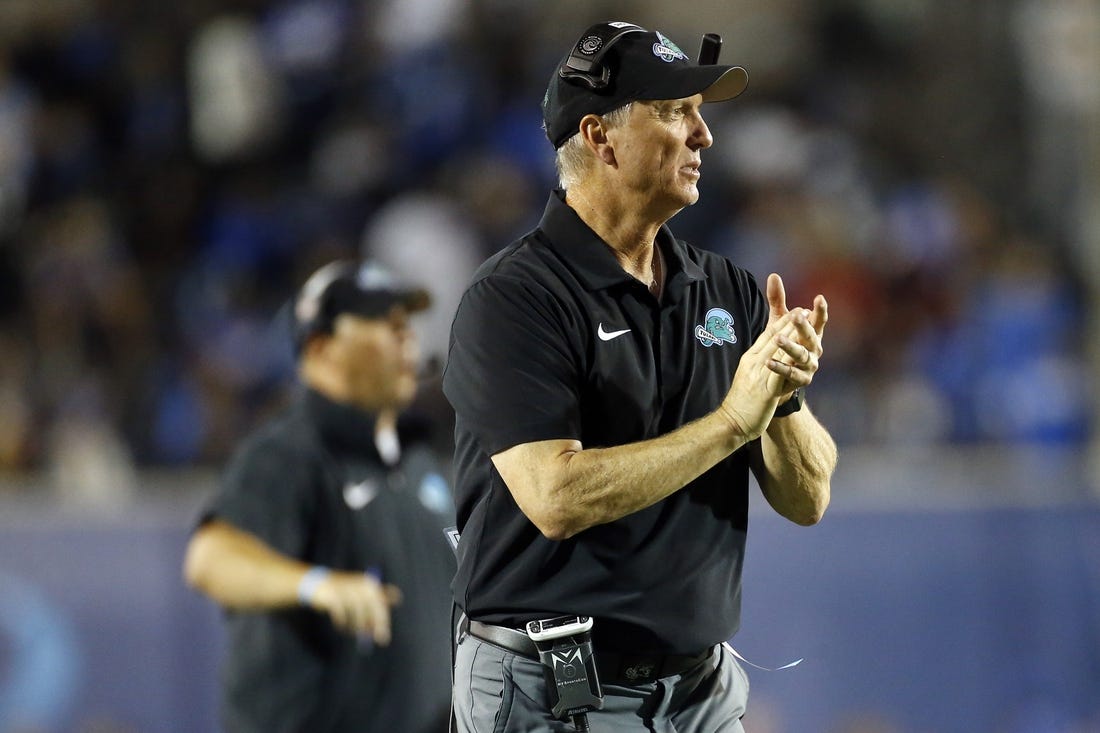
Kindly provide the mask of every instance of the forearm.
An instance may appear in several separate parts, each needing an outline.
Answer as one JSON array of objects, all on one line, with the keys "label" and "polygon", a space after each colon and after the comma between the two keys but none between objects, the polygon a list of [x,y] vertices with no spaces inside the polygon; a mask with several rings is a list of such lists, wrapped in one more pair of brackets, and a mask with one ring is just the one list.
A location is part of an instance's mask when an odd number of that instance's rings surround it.
[{"label": "forearm", "polygon": [[565,539],[587,528],[616,520],[654,504],[683,487],[749,441],[719,410],[658,438],[607,448],[584,448],[576,441],[548,441],[517,446],[494,457],[494,462],[520,507],[544,534],[552,539]]},{"label": "forearm", "polygon": [[830,501],[831,477],[837,463],[837,447],[827,431],[813,415],[807,407],[786,417],[773,419],[761,440],[763,468],[758,477],[765,497],[778,513],[796,523],[809,526],[820,520]]},{"label": "forearm", "polygon": [[277,552],[250,534],[235,528],[227,523],[215,520],[196,531],[187,549],[183,571],[187,582],[222,606],[238,610],[264,610],[294,606],[298,604],[297,590],[302,577],[309,568],[308,564]]}]

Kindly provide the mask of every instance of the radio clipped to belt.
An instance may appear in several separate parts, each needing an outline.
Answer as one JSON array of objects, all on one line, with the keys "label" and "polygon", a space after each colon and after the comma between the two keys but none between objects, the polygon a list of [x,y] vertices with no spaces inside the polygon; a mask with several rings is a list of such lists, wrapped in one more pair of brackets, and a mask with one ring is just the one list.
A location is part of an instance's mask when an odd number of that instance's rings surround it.
[{"label": "radio clipped to belt", "polygon": [[578,731],[589,731],[586,713],[603,708],[603,697],[596,668],[591,638],[592,618],[585,616],[562,616],[549,619],[531,621],[526,626],[526,633],[535,644],[542,664],[553,716],[562,720],[570,718]]}]

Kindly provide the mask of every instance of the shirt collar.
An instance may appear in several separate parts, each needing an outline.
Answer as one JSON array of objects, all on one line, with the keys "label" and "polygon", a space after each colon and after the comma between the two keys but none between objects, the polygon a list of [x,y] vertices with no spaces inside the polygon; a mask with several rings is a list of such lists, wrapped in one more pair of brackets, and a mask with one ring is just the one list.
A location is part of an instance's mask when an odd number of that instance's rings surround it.
[{"label": "shirt collar", "polygon": [[[620,283],[632,282],[633,278],[624,270],[615,257],[609,245],[594,232],[565,201],[565,190],[556,188],[550,195],[539,226],[548,241],[550,248],[560,255],[588,290],[604,289]],[[657,236],[657,243],[664,255],[665,273],[665,294],[668,299],[677,300],[689,283],[706,279],[706,275],[700,267],[688,258],[685,245],[674,237],[667,225],[662,225]]]},{"label": "shirt collar", "polygon": [[[338,452],[381,459],[375,441],[377,413],[344,403],[335,401],[309,386],[302,386],[298,401],[298,407],[316,427],[326,445]],[[404,454],[405,447],[432,443],[434,427],[432,421],[427,415],[406,409],[399,412],[396,425],[399,450]]]},{"label": "shirt collar", "polygon": [[333,400],[308,386],[304,391],[302,398],[303,408],[320,433],[324,442],[340,449],[355,452],[367,451],[376,456],[375,437],[376,414]]}]

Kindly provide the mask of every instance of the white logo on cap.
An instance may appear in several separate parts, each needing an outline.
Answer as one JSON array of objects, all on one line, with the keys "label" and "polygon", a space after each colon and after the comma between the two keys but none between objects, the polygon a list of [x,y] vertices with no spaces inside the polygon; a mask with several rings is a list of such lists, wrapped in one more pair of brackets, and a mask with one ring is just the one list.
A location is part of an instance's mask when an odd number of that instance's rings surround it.
[{"label": "white logo on cap", "polygon": [[678,46],[660,32],[656,31],[658,42],[654,44],[652,48],[653,54],[662,60],[669,63],[675,60],[688,60],[688,58]]},{"label": "white logo on cap", "polygon": [[391,273],[375,264],[367,262],[363,264],[359,269],[356,280],[360,288],[364,290],[387,289],[393,288],[396,284],[396,280]]}]

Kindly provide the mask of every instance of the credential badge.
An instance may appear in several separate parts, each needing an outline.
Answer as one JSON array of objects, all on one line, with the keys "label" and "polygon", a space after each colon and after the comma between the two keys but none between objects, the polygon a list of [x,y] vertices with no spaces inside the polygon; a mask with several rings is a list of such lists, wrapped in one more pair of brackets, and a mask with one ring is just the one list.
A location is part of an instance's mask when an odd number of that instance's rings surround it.
[{"label": "credential badge", "polygon": [[695,326],[695,336],[705,348],[726,343],[733,344],[738,341],[734,329],[734,319],[727,311],[721,308],[712,308],[706,312],[703,324]]}]

